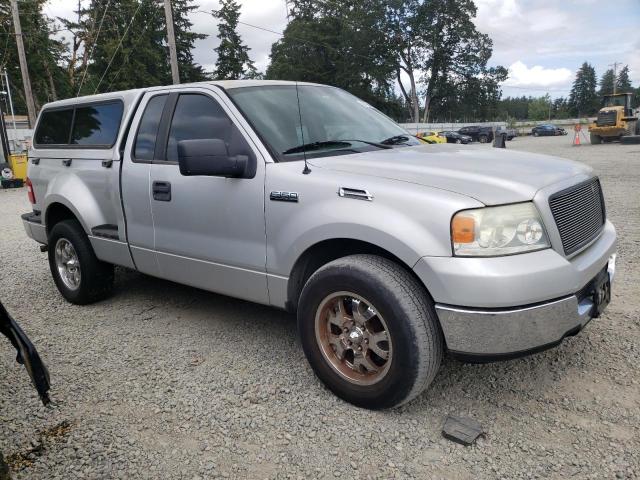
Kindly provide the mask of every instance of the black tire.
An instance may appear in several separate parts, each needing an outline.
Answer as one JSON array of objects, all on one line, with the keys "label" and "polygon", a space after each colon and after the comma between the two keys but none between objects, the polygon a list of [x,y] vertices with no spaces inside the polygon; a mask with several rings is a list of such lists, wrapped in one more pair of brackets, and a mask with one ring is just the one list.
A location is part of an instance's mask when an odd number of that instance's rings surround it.
[{"label": "black tire", "polygon": [[461,144],[462,142],[462,140],[460,139],[456,139],[455,142],[457,144]]},{"label": "black tire", "polygon": [[[396,407],[415,398],[431,383],[439,368],[443,353],[443,338],[432,301],[423,286],[403,268],[390,260],[373,255],[353,255],[336,260],[322,267],[311,276],[305,285],[301,294],[298,311],[298,327],[304,352],[316,375],[339,397],[357,406],[372,409],[380,409]],[[385,321],[390,339],[389,348],[392,352],[386,372],[377,382],[370,385],[360,385],[346,378],[337,372],[323,353],[316,335],[316,317],[325,299],[339,292],[349,292],[364,298]]]},{"label": "black tire", "polygon": [[487,143],[488,139],[489,138],[485,135],[481,135],[480,137],[479,135],[479,142],[482,143]]},{"label": "black tire", "polygon": [[601,137],[598,135],[591,133],[590,134],[590,143],[593,145],[601,144],[602,142],[602,137]]},{"label": "black tire", "polygon": [[[101,261],[96,257],[88,238],[80,224],[77,220],[64,220],[54,225],[48,236],[48,253],[50,269],[55,283],[62,296],[69,302],[80,305],[86,305],[103,299],[110,295],[113,289],[114,279],[114,266]],[[67,240],[73,247],[79,264],[80,276],[78,288],[71,288],[65,284],[56,263],[56,247],[61,239]]]},{"label": "black tire", "polygon": [[540,134],[536,131],[534,131],[533,134],[534,137],[538,137],[539,135]]}]

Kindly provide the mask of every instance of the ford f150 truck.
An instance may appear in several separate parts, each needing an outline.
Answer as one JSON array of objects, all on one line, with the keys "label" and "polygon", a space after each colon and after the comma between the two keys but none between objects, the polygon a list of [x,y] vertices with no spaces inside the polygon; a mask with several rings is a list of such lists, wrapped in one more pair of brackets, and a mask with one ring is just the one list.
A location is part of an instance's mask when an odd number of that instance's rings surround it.
[{"label": "ford f150 truck", "polygon": [[61,294],[70,302],[84,304],[106,298],[114,282],[114,265],[199,288],[296,312],[302,347],[317,376],[337,395],[361,407],[390,408],[412,399],[433,381],[445,351],[473,361],[504,359],[546,349],[575,334],[608,305],[615,264],[616,232],[607,218],[600,182],[590,168],[575,162],[528,153],[447,145],[420,145],[418,140],[366,103],[337,88],[303,83],[256,81],[224,81],[133,90],[60,101],[44,106],[36,125],[27,183],[33,210],[22,217],[27,234],[46,249],[53,278]]}]

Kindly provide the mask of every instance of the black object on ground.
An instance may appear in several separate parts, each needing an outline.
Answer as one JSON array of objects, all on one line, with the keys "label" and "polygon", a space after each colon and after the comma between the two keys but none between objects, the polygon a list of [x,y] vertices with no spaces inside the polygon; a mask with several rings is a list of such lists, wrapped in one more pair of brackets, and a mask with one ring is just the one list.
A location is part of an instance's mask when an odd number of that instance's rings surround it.
[{"label": "black object on ground", "polygon": [[50,400],[48,394],[50,387],[49,374],[36,349],[25,333],[9,314],[0,301],[0,333],[7,337],[11,342],[17,352],[16,361],[21,364],[24,365],[44,405],[49,404]]},{"label": "black object on ground", "polygon": [[640,135],[630,135],[628,136],[623,136],[621,139],[621,143],[624,144],[640,144]]},{"label": "black object on ground", "polygon": [[1,182],[1,186],[6,189],[9,188],[20,188],[24,185],[22,184],[24,183],[22,179],[2,179]]},{"label": "black object on ground", "polygon": [[478,437],[484,433],[482,426],[476,421],[470,418],[464,417],[460,417],[448,416],[445,421],[442,432],[443,437],[460,444],[467,446],[471,445]]}]

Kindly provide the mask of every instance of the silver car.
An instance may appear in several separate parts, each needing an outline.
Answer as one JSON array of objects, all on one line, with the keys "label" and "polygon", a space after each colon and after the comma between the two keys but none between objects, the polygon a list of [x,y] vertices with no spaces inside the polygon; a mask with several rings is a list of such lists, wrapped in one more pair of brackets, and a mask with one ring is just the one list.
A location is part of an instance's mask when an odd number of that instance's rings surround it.
[{"label": "silver car", "polygon": [[589,168],[577,162],[528,153],[451,145],[424,145],[370,105],[337,88],[303,83],[256,81],[224,81],[133,90],[60,101],[44,106],[37,123],[30,159],[28,189],[33,211],[22,216],[27,233],[47,251],[53,278],[63,297],[81,305],[107,298],[113,287],[115,265],[195,287],[296,312],[303,349],[318,377],[341,398],[365,408],[389,408],[411,401],[433,381],[445,352],[472,361],[506,359],[551,347],[579,331],[607,307],[615,265],[616,233],[606,214],[600,182]]}]

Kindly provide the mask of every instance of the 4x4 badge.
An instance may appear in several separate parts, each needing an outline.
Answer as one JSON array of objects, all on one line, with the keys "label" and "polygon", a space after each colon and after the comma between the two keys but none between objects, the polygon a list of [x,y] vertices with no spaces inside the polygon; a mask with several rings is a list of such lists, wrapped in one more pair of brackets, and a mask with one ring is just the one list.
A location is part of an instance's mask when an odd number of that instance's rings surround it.
[{"label": "4x4 badge", "polygon": [[299,202],[299,193],[295,192],[274,191],[270,193],[270,200],[274,201],[293,202]]}]

